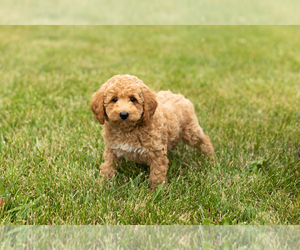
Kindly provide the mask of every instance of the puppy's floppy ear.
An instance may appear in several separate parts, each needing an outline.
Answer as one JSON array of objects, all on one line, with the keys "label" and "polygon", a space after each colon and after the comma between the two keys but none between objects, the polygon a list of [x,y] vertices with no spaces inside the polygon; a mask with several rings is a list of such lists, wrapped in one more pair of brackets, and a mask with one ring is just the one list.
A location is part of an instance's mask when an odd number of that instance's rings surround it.
[{"label": "puppy's floppy ear", "polygon": [[144,100],[144,107],[143,120],[144,124],[148,124],[151,118],[154,114],[156,110],[158,104],[156,98],[156,94],[152,91],[146,86],[142,89]]},{"label": "puppy's floppy ear", "polygon": [[92,110],[95,117],[99,122],[99,123],[103,125],[104,124],[105,116],[106,116],[104,108],[104,92],[105,88],[103,87],[101,87],[98,91],[94,93],[92,97],[92,101],[90,105],[91,110]]}]

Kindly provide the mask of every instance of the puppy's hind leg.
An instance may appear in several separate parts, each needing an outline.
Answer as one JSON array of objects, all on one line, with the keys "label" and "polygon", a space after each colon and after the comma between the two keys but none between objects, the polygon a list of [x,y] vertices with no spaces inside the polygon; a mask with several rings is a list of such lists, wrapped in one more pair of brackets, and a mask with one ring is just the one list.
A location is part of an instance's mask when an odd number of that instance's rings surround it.
[{"label": "puppy's hind leg", "polygon": [[209,137],[209,136],[205,135],[202,129],[199,125],[196,116],[195,119],[184,125],[182,132],[181,137],[184,143],[191,146],[196,148],[202,153],[207,156],[211,157],[213,160],[214,149]]}]

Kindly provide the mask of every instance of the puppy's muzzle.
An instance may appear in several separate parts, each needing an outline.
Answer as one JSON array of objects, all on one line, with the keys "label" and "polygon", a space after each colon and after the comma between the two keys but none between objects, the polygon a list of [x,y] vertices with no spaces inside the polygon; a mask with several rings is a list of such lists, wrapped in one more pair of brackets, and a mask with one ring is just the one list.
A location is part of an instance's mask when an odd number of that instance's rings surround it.
[{"label": "puppy's muzzle", "polygon": [[122,120],[126,120],[128,118],[129,114],[128,112],[123,112],[125,111],[121,112],[120,113],[119,115]]}]

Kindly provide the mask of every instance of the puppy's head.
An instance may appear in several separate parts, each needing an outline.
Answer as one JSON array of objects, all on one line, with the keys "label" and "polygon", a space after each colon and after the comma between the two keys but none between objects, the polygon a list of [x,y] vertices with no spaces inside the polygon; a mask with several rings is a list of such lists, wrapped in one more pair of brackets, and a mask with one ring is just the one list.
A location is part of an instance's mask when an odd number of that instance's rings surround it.
[{"label": "puppy's head", "polygon": [[148,124],[151,118],[154,114],[157,107],[156,95],[139,79],[136,77],[128,75],[116,75],[110,79],[104,84],[101,87],[92,97],[91,108],[96,119],[102,124],[106,121],[122,127],[132,126],[138,124],[136,123]]}]

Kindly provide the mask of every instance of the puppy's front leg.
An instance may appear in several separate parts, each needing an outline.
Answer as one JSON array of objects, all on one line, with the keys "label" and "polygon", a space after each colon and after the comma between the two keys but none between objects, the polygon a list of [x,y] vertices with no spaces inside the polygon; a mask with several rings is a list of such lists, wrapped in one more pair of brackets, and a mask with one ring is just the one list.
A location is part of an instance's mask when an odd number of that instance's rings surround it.
[{"label": "puppy's front leg", "polygon": [[156,157],[153,157],[151,162],[150,165],[150,171],[149,184],[151,188],[153,188],[159,183],[161,183],[165,180],[168,168],[168,165],[169,161],[165,152],[161,152],[158,154],[156,154]]},{"label": "puppy's front leg", "polygon": [[108,179],[112,178],[115,174],[116,170],[114,164],[119,164],[121,159],[116,156],[112,151],[111,149],[106,146],[105,149],[103,156],[105,161],[105,162],[101,164],[100,169],[100,175]]}]

